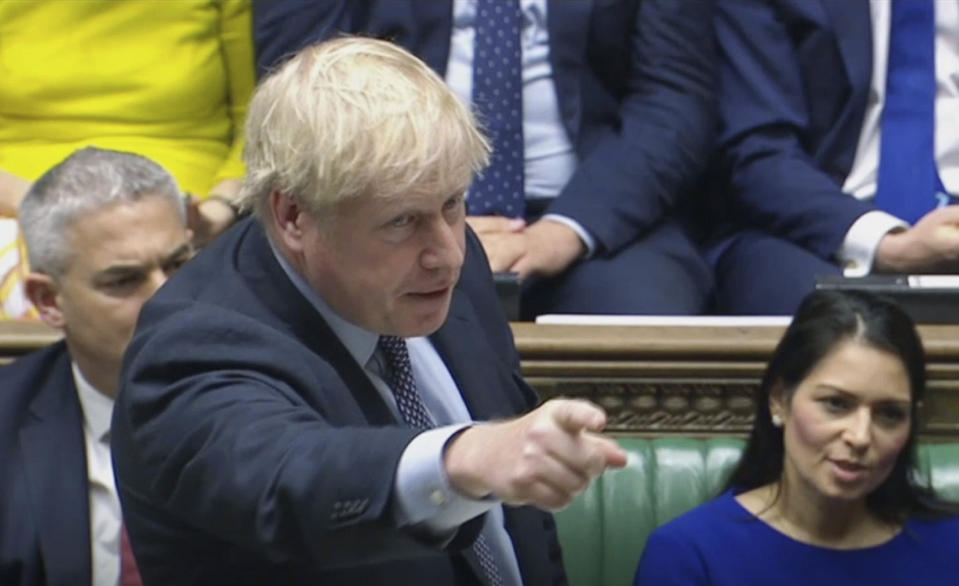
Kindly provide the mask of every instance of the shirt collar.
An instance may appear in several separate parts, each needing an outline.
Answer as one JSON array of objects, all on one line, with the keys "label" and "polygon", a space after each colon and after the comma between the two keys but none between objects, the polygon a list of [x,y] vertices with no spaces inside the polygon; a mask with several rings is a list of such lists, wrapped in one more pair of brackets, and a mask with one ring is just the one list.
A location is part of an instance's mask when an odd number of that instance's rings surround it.
[{"label": "shirt collar", "polygon": [[76,362],[71,362],[71,366],[73,377],[84,419],[84,424],[94,438],[100,441],[107,441],[109,434],[114,400],[96,389],[85,379]]},{"label": "shirt collar", "polygon": [[379,338],[378,334],[366,330],[346,320],[337,314],[315,291],[306,281],[289,263],[271,242],[271,249],[280,266],[297,289],[321,315],[358,364],[365,367],[372,357],[376,349]]}]

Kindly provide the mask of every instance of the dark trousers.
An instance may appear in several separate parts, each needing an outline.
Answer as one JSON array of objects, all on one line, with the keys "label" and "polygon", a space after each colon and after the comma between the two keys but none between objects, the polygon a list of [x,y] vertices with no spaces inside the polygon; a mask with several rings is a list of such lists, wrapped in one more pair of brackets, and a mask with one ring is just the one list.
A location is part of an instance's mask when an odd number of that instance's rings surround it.
[{"label": "dark trousers", "polygon": [[578,262],[556,277],[545,279],[530,279],[522,285],[521,316],[528,320],[547,313],[684,315],[703,313],[713,284],[711,269],[679,224],[674,221],[668,221],[613,254],[598,253],[595,257]]},{"label": "dark trousers", "polygon": [[816,275],[841,274],[841,269],[837,264],[827,261],[788,241],[774,237],[759,231],[744,231],[721,244],[718,252],[707,255],[714,264],[716,281],[715,300],[715,313],[731,315],[792,315],[806,294],[814,290]]}]

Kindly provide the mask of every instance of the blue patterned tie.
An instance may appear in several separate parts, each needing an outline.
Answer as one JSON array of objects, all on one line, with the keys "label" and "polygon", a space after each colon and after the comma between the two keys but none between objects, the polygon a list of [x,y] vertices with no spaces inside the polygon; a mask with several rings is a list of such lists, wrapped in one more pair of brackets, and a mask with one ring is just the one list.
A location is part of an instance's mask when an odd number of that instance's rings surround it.
[{"label": "blue patterned tie", "polygon": [[492,141],[493,151],[490,166],[472,185],[467,201],[469,215],[500,215],[510,217],[522,217],[525,211],[524,182],[524,163],[521,43],[520,38],[522,15],[518,0],[478,0],[475,22],[472,101]]},{"label": "blue patterned tie", "polygon": [[[400,415],[407,424],[416,429],[428,429],[434,426],[432,421],[416,389],[416,384],[412,372],[411,363],[405,339],[398,337],[385,335],[380,337],[378,345],[386,360],[388,372],[384,378],[393,392]],[[481,532],[474,543],[473,550],[484,572],[490,586],[502,586],[503,581],[493,555],[485,538]]]},{"label": "blue patterned tie", "polygon": [[891,19],[885,104],[882,112],[880,156],[875,203],[880,208],[908,222],[913,223],[937,206],[937,192],[944,191],[937,172],[934,149],[935,125],[935,97],[936,89],[934,44],[935,36],[935,2],[924,0],[894,0],[891,4]]},{"label": "blue patterned tie", "polygon": [[411,364],[405,339],[394,336],[381,336],[378,344],[387,362],[388,371],[384,377],[394,395],[398,411],[405,422],[415,429],[428,429],[434,427],[433,422],[426,409],[416,389],[416,385],[412,373]]}]

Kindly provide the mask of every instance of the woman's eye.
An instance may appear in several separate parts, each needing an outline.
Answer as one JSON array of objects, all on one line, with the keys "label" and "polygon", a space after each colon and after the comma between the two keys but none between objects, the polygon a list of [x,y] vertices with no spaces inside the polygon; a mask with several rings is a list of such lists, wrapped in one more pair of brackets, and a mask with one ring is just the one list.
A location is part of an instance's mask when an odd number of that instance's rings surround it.
[{"label": "woman's eye", "polygon": [[904,409],[897,407],[882,407],[877,410],[877,418],[882,422],[889,424],[895,424],[900,423],[906,420],[907,414]]},{"label": "woman's eye", "polygon": [[833,412],[841,412],[847,409],[849,405],[849,401],[845,398],[840,396],[829,396],[822,399],[821,401],[828,411]]}]

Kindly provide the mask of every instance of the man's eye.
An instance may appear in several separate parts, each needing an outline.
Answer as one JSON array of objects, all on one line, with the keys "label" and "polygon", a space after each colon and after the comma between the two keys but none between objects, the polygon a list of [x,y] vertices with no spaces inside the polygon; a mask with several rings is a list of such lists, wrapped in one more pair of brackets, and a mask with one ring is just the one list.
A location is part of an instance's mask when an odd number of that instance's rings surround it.
[{"label": "man's eye", "polygon": [[104,287],[111,290],[115,290],[130,287],[140,282],[141,278],[137,275],[125,275],[109,279],[103,282]]},{"label": "man's eye", "polygon": [[164,273],[171,274],[183,266],[190,259],[187,257],[181,258],[174,259],[167,263],[164,267]]},{"label": "man's eye", "polygon": [[391,220],[389,223],[390,226],[396,228],[401,228],[406,227],[413,223],[414,219],[414,216],[410,214],[399,216]]},{"label": "man's eye", "polygon": [[448,210],[447,211],[456,209],[461,206],[462,206],[464,199],[462,195],[458,195],[450,198],[444,203],[444,210]]}]

